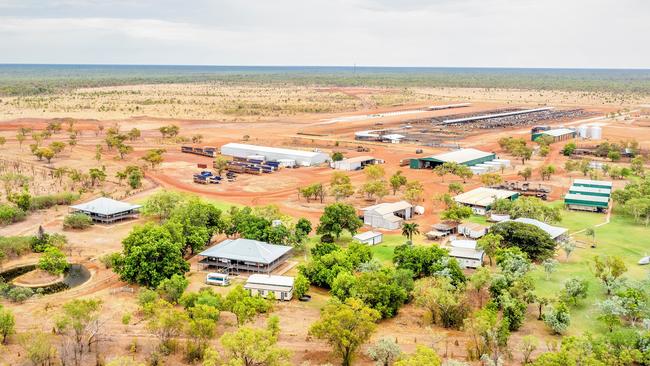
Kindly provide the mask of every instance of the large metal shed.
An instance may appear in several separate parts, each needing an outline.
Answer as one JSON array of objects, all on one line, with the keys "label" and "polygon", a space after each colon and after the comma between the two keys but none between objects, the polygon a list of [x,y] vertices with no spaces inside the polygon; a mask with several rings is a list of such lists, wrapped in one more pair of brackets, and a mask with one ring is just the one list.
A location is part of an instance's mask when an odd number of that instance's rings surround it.
[{"label": "large metal shed", "polygon": [[199,256],[204,258],[198,262],[205,268],[214,267],[227,271],[235,273],[244,272],[256,272],[269,273],[286,261],[290,256],[292,247],[288,246],[272,244],[254,240],[238,238],[233,240],[227,239],[216,245],[200,253]]},{"label": "large metal shed", "polygon": [[496,159],[496,154],[483,151],[471,148],[467,148],[441,154],[420,158],[414,158],[410,160],[410,169],[432,169],[447,162],[451,162],[461,164],[469,167],[488,162]]},{"label": "large metal shed", "polygon": [[229,143],[222,146],[220,151],[222,155],[230,156],[238,158],[247,158],[254,155],[263,156],[265,161],[276,161],[284,159],[290,159],[295,161],[298,165],[305,166],[312,166],[321,164],[330,160],[330,158],[326,153],[314,151],[308,151],[282,148],[263,146],[235,143]]}]

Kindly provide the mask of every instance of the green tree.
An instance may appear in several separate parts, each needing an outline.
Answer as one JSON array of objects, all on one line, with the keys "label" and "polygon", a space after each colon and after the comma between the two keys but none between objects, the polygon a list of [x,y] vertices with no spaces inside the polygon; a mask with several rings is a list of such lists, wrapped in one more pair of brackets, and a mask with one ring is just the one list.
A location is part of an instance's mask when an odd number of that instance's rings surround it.
[{"label": "green tree", "polygon": [[607,291],[607,295],[611,294],[613,289],[618,285],[618,279],[628,270],[624,262],[620,257],[602,255],[604,256],[595,256],[593,260],[594,262],[593,266],[594,274],[603,284]]},{"label": "green tree", "polygon": [[488,186],[492,186],[497,185],[503,182],[503,179],[501,175],[496,173],[487,173],[482,175],[481,176],[481,181],[483,185]]},{"label": "green tree", "polygon": [[470,276],[469,283],[469,287],[476,292],[477,297],[479,301],[479,306],[482,307],[483,305],[483,299],[482,292],[488,284],[490,284],[492,279],[492,275],[490,269],[486,267],[480,267]]},{"label": "green tree", "polygon": [[57,247],[48,246],[44,251],[38,262],[38,267],[42,270],[46,271],[52,274],[59,275],[63,273],[69,266],[68,262],[64,254]]},{"label": "green tree", "polygon": [[565,156],[571,156],[575,150],[576,148],[576,144],[573,142],[569,142],[564,146],[562,150],[562,154]]},{"label": "green tree", "polygon": [[570,324],[570,316],[569,311],[566,305],[562,302],[558,302],[554,307],[548,309],[543,315],[543,319],[546,325],[556,334],[563,334],[568,328]]},{"label": "green tree", "polygon": [[419,306],[427,310],[428,318],[432,322],[446,328],[460,328],[469,311],[469,303],[463,287],[458,288],[454,287],[450,280],[444,276],[437,278],[428,278],[420,280],[417,284],[414,293],[415,303]]},{"label": "green tree", "polygon": [[555,252],[556,244],[547,233],[534,225],[512,221],[502,222],[491,227],[491,234],[500,235],[503,239],[501,243],[504,248],[515,247],[520,248],[532,260],[543,260],[552,256]]},{"label": "green tree", "polygon": [[9,336],[15,332],[15,318],[12,312],[8,309],[3,308],[0,304],[0,335],[2,338],[2,343],[6,345],[8,336]]},{"label": "green tree", "polygon": [[174,348],[174,341],[182,332],[186,326],[188,319],[187,315],[181,310],[177,309],[169,303],[163,300],[157,300],[153,305],[151,313],[152,315],[148,318],[147,329],[156,335],[160,342],[159,347],[160,351],[165,354],[169,354]]},{"label": "green tree", "polygon": [[369,181],[379,180],[383,179],[385,175],[385,171],[383,167],[380,165],[374,164],[376,165],[368,165],[364,167],[363,171]]},{"label": "green tree", "polygon": [[107,176],[105,172],[105,170],[96,168],[90,168],[88,174],[91,180],[91,186],[94,187],[97,182],[103,182],[105,181]]},{"label": "green tree", "polygon": [[396,341],[391,338],[383,337],[376,342],[367,349],[366,353],[368,357],[375,361],[376,366],[391,366],[395,361],[399,359],[402,353],[400,348]]},{"label": "green tree", "polygon": [[53,341],[53,337],[51,334],[44,332],[27,332],[19,334],[19,342],[25,351],[27,358],[35,365],[43,366],[56,364],[55,362],[57,354],[57,351]]},{"label": "green tree", "polygon": [[544,269],[546,280],[549,280],[551,275],[557,270],[558,262],[558,261],[552,258],[547,258],[542,262],[542,266]]},{"label": "green tree", "polygon": [[270,321],[266,329],[259,329],[248,327],[241,327],[236,332],[224,334],[220,339],[222,346],[231,359],[229,365],[258,366],[289,366],[290,352],[277,346],[277,332]]},{"label": "green tree", "polygon": [[352,365],[355,355],[359,347],[369,340],[376,327],[376,323],[380,318],[379,312],[364,305],[363,302],[357,299],[351,298],[344,303],[334,300],[330,301],[321,311],[321,318],[310,327],[309,334],[319,339],[323,339],[332,346],[334,353],[342,359],[342,366],[348,366]]},{"label": "green tree", "polygon": [[452,205],[442,212],[440,216],[442,220],[448,220],[453,221],[459,223],[468,218],[472,215],[472,210],[470,207],[454,203]]},{"label": "green tree", "polygon": [[344,157],[343,153],[339,152],[333,152],[331,156],[332,161],[336,162],[344,159]]},{"label": "green tree", "polygon": [[389,193],[388,188],[385,181],[381,180],[373,180],[366,183],[360,188],[359,192],[366,195],[368,200],[375,200],[376,202],[380,200]]},{"label": "green tree", "polygon": [[220,156],[215,157],[214,161],[213,162],[213,166],[219,176],[221,176],[223,172],[227,167],[229,163],[229,160],[225,157],[220,155]]},{"label": "green tree", "polygon": [[130,141],[134,141],[140,138],[141,136],[141,131],[137,128],[133,127],[127,134],[128,138]]},{"label": "green tree", "polygon": [[350,205],[339,203],[335,203],[325,207],[324,213],[320,218],[320,222],[317,228],[316,233],[320,235],[328,234],[333,235],[338,239],[343,231],[344,230],[348,230],[353,236],[363,225],[362,221],[357,217],[355,208]]},{"label": "green tree", "polygon": [[167,228],[149,223],[142,226],[136,226],[122,242],[123,246],[123,253],[117,258],[114,271],[119,274],[122,280],[154,288],[163,280],[171,277],[175,274],[183,274],[189,270],[189,264],[183,259],[181,244],[174,241],[173,237]]},{"label": "green tree", "polygon": [[190,282],[182,275],[178,274],[174,274],[169,278],[162,280],[158,285],[156,289],[161,297],[167,301],[173,304],[177,303],[183,294]]},{"label": "green tree", "polygon": [[412,204],[416,204],[421,201],[424,193],[424,186],[418,181],[410,181],[405,185],[404,195],[404,199]]},{"label": "green tree", "polygon": [[563,300],[573,303],[574,307],[578,305],[578,299],[583,299],[587,298],[589,285],[587,281],[583,279],[575,278],[571,278],[565,282],[564,287],[560,295]]},{"label": "green tree", "polygon": [[519,171],[517,174],[522,177],[526,181],[532,177],[532,168],[528,167],[523,168],[525,169]]},{"label": "green tree", "polygon": [[511,203],[507,213],[513,218],[526,218],[533,219],[551,224],[556,223],[561,221],[561,209],[558,207],[553,207],[548,205],[543,201],[536,197],[521,197]]},{"label": "green tree", "polygon": [[350,177],[344,173],[340,172],[334,172],[331,179],[330,184],[330,194],[334,196],[337,201],[350,197],[354,194],[354,189],[351,183]]},{"label": "green tree", "polygon": [[609,151],[607,155],[608,159],[609,159],[613,162],[616,162],[620,160],[621,158],[621,153],[618,151]]},{"label": "green tree", "polygon": [[552,175],[556,172],[555,166],[553,165],[546,165],[541,168],[540,173],[543,181],[544,180],[549,180]]},{"label": "green tree", "polygon": [[441,366],[442,363],[440,358],[435,351],[430,348],[421,345],[417,345],[415,353],[411,355],[405,357],[401,359],[394,363],[394,366],[419,366],[423,365],[432,366]]},{"label": "green tree", "polygon": [[203,358],[204,353],[208,345],[208,341],[215,337],[217,329],[217,322],[219,318],[219,311],[217,308],[203,304],[199,304],[188,309],[189,320],[186,326],[185,332],[188,338],[187,356],[188,360],[197,360]]},{"label": "green tree", "polygon": [[310,281],[304,275],[300,274],[299,274],[295,277],[294,282],[294,293],[297,298],[301,298],[302,297],[306,294],[309,289],[310,285]]},{"label": "green tree", "polygon": [[68,302],[63,305],[62,312],[56,319],[56,328],[58,332],[68,339],[72,347],[72,363],[76,365],[83,364],[83,360],[84,354],[92,345],[98,341],[98,336],[101,329],[99,318],[102,306],[100,300],[94,299],[76,299]]},{"label": "green tree", "polygon": [[253,296],[239,284],[233,288],[226,296],[223,303],[222,309],[235,314],[238,324],[241,325],[251,320],[256,314],[268,312],[271,308],[271,304],[269,300],[259,296]]},{"label": "green tree", "polygon": [[152,169],[155,169],[156,166],[161,164],[164,160],[163,155],[166,151],[165,149],[151,149],[153,150],[148,150],[145,154],[141,159],[145,161],[150,164]]},{"label": "green tree", "polygon": [[153,216],[158,218],[159,220],[164,221],[170,217],[175,208],[188,198],[177,191],[162,190],[162,191],[157,192],[148,197],[143,206],[143,213],[148,216]]},{"label": "green tree", "polygon": [[490,266],[492,266],[492,261],[494,257],[497,252],[501,247],[501,242],[503,241],[503,237],[500,235],[492,233],[488,233],[482,237],[477,240],[477,247],[483,250],[489,259]]},{"label": "green tree", "polygon": [[456,194],[456,195],[464,192],[464,188],[463,188],[462,184],[461,184],[457,182],[453,182],[448,185],[448,192],[451,194]]},{"label": "green tree", "polygon": [[391,187],[393,191],[393,195],[395,195],[400,188],[406,185],[407,181],[406,177],[402,175],[402,172],[403,171],[399,170],[391,176],[389,181]]}]

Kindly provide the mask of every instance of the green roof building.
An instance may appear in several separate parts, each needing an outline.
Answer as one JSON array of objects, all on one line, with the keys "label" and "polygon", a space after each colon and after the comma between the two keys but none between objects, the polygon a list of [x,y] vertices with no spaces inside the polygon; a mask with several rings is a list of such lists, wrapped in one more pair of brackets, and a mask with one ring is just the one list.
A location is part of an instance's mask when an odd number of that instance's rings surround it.
[{"label": "green roof building", "polygon": [[595,188],[608,189],[611,191],[613,186],[611,181],[587,180],[589,179],[575,179],[573,183],[573,186],[585,187]]},{"label": "green roof building", "polygon": [[569,190],[569,193],[574,194],[578,194],[605,197],[611,197],[611,189],[601,188],[597,188],[582,186],[572,185]]},{"label": "green roof building", "polygon": [[607,210],[609,206],[609,197],[605,197],[581,194],[569,193],[565,195],[564,200],[565,206],[570,209],[585,211],[599,212],[603,212]]},{"label": "green roof building", "polygon": [[410,169],[432,169],[447,162],[451,162],[461,164],[469,167],[487,162],[496,159],[496,154],[486,152],[471,148],[467,148],[427,157],[419,158],[412,158],[410,161]]}]

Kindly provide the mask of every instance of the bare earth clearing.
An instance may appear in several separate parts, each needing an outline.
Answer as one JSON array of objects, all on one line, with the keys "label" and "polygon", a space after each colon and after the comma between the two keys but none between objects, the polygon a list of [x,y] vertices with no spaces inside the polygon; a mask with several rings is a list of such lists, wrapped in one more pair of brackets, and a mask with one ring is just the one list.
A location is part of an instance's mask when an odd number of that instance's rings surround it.
[{"label": "bare earth clearing", "polygon": [[[650,101],[633,98],[622,102],[607,95],[546,91],[542,92],[440,88],[403,91],[387,89],[286,87],[174,84],[85,89],[62,95],[38,97],[3,98],[0,104],[0,135],[8,140],[0,149],[0,160],[23,163],[25,171],[43,169],[47,172],[58,167],[85,169],[105,165],[108,177],[101,190],[115,198],[139,203],[157,189],[166,188],[192,193],[223,203],[249,206],[275,204],[288,216],[309,218],[315,225],[325,205],[335,200],[327,196],[325,203],[306,201],[298,196],[297,189],[316,182],[328,183],[333,172],[329,167],[286,169],[270,175],[240,175],[237,181],[218,185],[199,185],[192,182],[192,175],[200,170],[197,163],[211,164],[210,158],[180,153],[180,144],[162,141],[158,128],[170,124],[179,125],[181,136],[203,135],[203,141],[196,146],[216,146],[235,141],[263,145],[341,151],[348,157],[368,155],[384,160],[387,177],[400,169],[408,179],[419,180],[425,187],[425,213],[414,220],[427,230],[435,221],[441,209],[433,197],[447,191],[447,183],[460,179],[449,176],[442,179],[428,170],[415,170],[399,166],[400,160],[414,157],[416,148],[422,148],[424,156],[448,150],[407,144],[387,144],[354,141],[354,131],[374,128],[380,122],[383,128],[402,125],[410,119],[447,115],[460,112],[446,110],[324,124],[330,118],[410,109],[439,104],[474,102],[461,113],[488,111],[506,107],[528,107],[532,105],[581,106],[601,116],[627,108],[633,112],[617,119],[603,118],[599,120],[605,139],[612,141],[635,139],[645,149],[650,148],[650,118],[636,106]],[[137,311],[136,294],[126,290],[115,274],[98,261],[99,256],[121,250],[121,241],[141,219],[109,226],[96,225],[85,231],[63,231],[61,224],[68,208],[57,207],[32,214],[23,222],[0,228],[0,236],[34,234],[41,224],[47,232],[64,232],[70,244],[67,254],[70,260],[87,266],[92,274],[91,281],[71,290],[28,300],[23,304],[2,303],[15,312],[19,332],[35,329],[51,331],[58,307],[72,298],[91,297],[103,300],[102,320],[106,321],[100,349],[104,355],[130,355],[129,350],[135,339],[139,349],[135,359],[144,359],[157,342],[140,321],[124,327],[120,320],[123,314]],[[313,301],[278,303],[273,313],[280,317],[282,330],[279,345],[293,351],[293,364],[336,362],[326,344],[307,336],[309,325],[318,319],[320,308],[329,297],[324,290],[312,289]],[[422,310],[407,304],[395,318],[381,322],[373,339],[385,336],[395,337],[404,352],[412,352],[417,344],[433,345],[440,355],[459,357],[465,356],[464,333],[422,324]],[[75,117],[79,135],[77,145],[67,149],[50,164],[36,160],[29,152],[29,139],[20,147],[15,134],[20,126],[43,130],[51,118]],[[505,136],[529,137],[530,126],[516,128],[485,130],[472,133],[457,142],[462,146],[496,152],[515,164],[503,173],[506,180],[516,180],[521,162],[501,151],[496,141]],[[123,160],[118,160],[116,151],[105,151],[100,164],[94,160],[95,146],[104,143],[104,135],[96,133],[99,125],[110,127],[118,124],[124,132],[136,127],[142,131],[142,137],[130,143],[135,150]],[[154,148],[166,148],[163,165],[146,171],[145,186],[136,192],[130,191],[115,178],[115,173],[128,165],[141,164],[144,151]],[[558,199],[580,173],[567,174],[562,169],[565,159],[559,152],[562,144],[555,144],[546,159],[535,155],[526,165],[536,169],[551,162],[559,169],[552,181],[542,183],[552,188],[551,199]],[[534,334],[541,338],[553,338],[538,322],[532,321],[536,312],[531,306],[529,313],[530,321],[512,337],[513,350],[524,335]],[[37,194],[53,193],[72,184],[49,177],[34,183]],[[21,347],[14,343],[0,350],[2,361],[14,365],[25,361]],[[202,287],[204,275],[192,264],[189,291]],[[231,314],[223,313],[218,334],[235,329],[235,321]],[[3,263],[4,267],[35,262],[39,256],[33,254]],[[354,195],[349,201],[357,208],[374,204]],[[356,188],[366,180],[362,172],[350,172]],[[466,190],[480,186],[480,180],[475,177],[464,184]],[[43,276],[32,274],[21,281],[47,281]],[[550,121],[554,125],[577,125],[582,121]],[[67,132],[51,137],[49,141],[67,140]],[[400,192],[385,197],[384,202],[401,199]],[[371,365],[371,361],[362,355],[356,364]],[[82,201],[100,195],[97,191],[83,195]],[[539,172],[535,170],[531,182],[542,182]],[[168,361],[170,365],[182,362],[179,354]],[[356,152],[359,144],[369,148],[369,152]],[[265,319],[257,319],[256,324],[261,326]]]}]

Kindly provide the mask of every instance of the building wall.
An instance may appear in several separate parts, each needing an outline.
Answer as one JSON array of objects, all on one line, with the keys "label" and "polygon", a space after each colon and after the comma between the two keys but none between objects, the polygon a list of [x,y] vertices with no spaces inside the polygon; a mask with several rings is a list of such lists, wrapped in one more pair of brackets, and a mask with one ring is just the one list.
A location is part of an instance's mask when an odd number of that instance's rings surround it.
[{"label": "building wall", "polygon": [[249,288],[249,290],[252,296],[260,295],[260,296],[264,297],[268,296],[268,292],[273,292],[276,299],[277,300],[282,300],[287,301],[291,300],[293,294],[293,290],[281,291],[274,291],[264,290],[253,288]]},{"label": "building wall", "polygon": [[321,164],[329,160],[329,155],[322,153],[320,153],[310,157],[301,156],[288,153],[268,152],[261,149],[248,148],[232,147],[224,145],[220,152],[224,155],[245,158],[251,155],[262,155],[269,161],[276,161],[279,159],[290,159],[295,160],[298,165],[308,166]]},{"label": "building wall", "polygon": [[481,261],[472,259],[462,258],[456,258],[458,257],[454,258],[458,261],[459,265],[463,268],[478,268],[482,266],[482,265]]},{"label": "building wall", "polygon": [[400,223],[392,222],[385,220],[383,216],[377,214],[373,211],[366,211],[364,214],[364,224],[377,228],[382,228],[390,230],[394,230],[400,228]]}]

